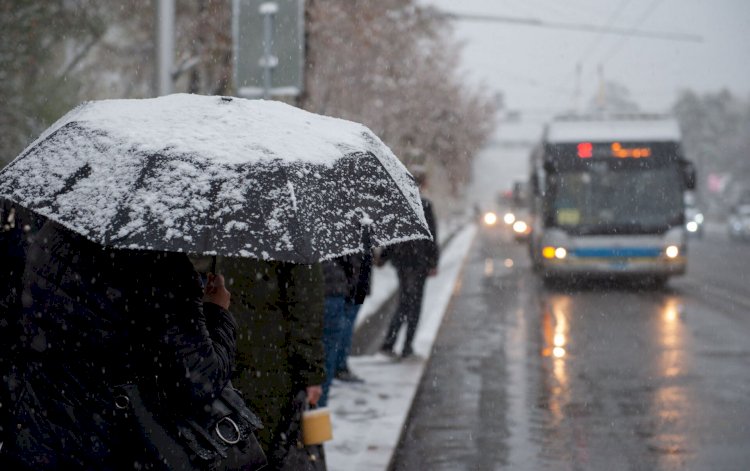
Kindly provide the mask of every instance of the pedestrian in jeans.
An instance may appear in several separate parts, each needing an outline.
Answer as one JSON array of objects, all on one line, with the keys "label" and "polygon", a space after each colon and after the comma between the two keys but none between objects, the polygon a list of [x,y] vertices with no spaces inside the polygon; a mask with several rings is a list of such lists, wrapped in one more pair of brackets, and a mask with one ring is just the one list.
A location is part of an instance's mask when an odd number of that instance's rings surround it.
[{"label": "pedestrian in jeans", "polygon": [[349,369],[347,360],[350,353],[355,320],[365,296],[369,291],[369,283],[371,267],[370,255],[353,254],[340,257],[323,264],[323,269],[325,281],[325,294],[324,342],[326,353],[326,379],[323,385],[323,394],[320,402],[321,406],[326,406],[330,386],[334,378],[348,382],[364,382]]},{"label": "pedestrian in jeans", "polygon": [[[434,240],[416,240],[408,241],[386,248],[380,256],[379,264],[390,261],[397,270],[399,282],[399,305],[390,322],[384,342],[381,347],[381,353],[392,357],[396,355],[393,350],[402,325],[406,324],[406,337],[401,353],[401,358],[407,358],[413,356],[413,342],[419,322],[425,284],[427,277],[436,275],[439,257],[439,248],[437,244],[437,235],[435,219],[431,202],[423,196],[421,200],[426,220]],[[420,193],[426,189],[426,177],[424,173],[413,172],[416,181],[420,188]]]}]

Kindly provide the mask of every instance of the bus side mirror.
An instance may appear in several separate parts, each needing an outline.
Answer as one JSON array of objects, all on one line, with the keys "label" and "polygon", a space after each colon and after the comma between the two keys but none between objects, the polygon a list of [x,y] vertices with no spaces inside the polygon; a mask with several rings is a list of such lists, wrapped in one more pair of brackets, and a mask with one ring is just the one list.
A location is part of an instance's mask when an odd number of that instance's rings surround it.
[{"label": "bus side mirror", "polygon": [[694,190],[696,186],[696,170],[694,165],[691,161],[684,160],[681,165],[685,187],[689,190]]}]

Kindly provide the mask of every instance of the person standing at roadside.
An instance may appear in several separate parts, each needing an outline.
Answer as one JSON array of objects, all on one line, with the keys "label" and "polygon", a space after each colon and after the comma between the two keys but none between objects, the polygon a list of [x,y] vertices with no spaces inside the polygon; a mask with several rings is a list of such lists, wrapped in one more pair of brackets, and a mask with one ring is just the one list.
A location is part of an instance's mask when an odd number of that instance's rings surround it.
[{"label": "person standing at roadside", "polygon": [[[422,195],[421,200],[425,216],[430,232],[433,236],[433,240],[415,240],[403,242],[386,248],[380,256],[380,264],[389,261],[393,264],[397,271],[399,283],[399,305],[390,322],[385,339],[380,349],[383,354],[395,357],[394,348],[401,326],[406,324],[406,337],[401,353],[401,358],[408,358],[414,355],[413,344],[419,321],[422,305],[425,284],[427,277],[436,275],[439,258],[439,247],[437,243],[437,231],[434,213],[430,200]],[[428,187],[425,173],[421,171],[413,171],[415,180],[419,187],[421,193]]]},{"label": "person standing at roadside", "polygon": [[56,470],[61,469],[160,469],[164,467],[148,443],[142,443],[130,427],[114,417],[117,385],[135,382],[148,402],[169,414],[188,416],[212,403],[230,380],[234,363],[236,325],[229,311],[230,296],[221,276],[210,275],[204,290],[186,254],[105,248],[53,222],[44,223],[29,248],[24,270],[21,320],[24,334],[18,339],[17,400],[12,404],[13,435],[2,447],[2,469]]},{"label": "person standing at roadside", "polygon": [[361,307],[370,291],[372,264],[372,254],[368,253],[364,255],[358,254],[352,255],[350,259],[352,268],[351,276],[347,278],[348,284],[347,307],[342,328],[341,344],[336,356],[334,372],[334,377],[340,381],[360,383],[365,381],[349,370],[348,360],[351,350],[355,322]]},{"label": "person standing at roadside", "polygon": [[265,427],[256,433],[268,459],[267,470],[282,469],[289,449],[298,445],[287,434],[295,417],[294,398],[303,390],[307,395],[307,402],[315,406],[320,398],[324,379],[323,314],[323,276],[320,264],[305,265],[282,262],[233,258],[219,258],[216,270],[225,276],[227,285],[233,294],[233,312],[238,323],[237,358],[233,385],[241,391],[246,402],[260,417]]},{"label": "person standing at roadside", "polygon": [[[10,413],[11,405],[14,401],[13,387],[15,383],[15,369],[18,362],[17,355],[20,349],[19,338],[23,335],[21,323],[23,276],[28,248],[43,219],[5,200],[0,200],[0,373],[0,433],[0,452],[4,443],[12,437],[14,432]],[[2,454],[0,453],[0,469],[3,469]]]},{"label": "person standing at roadside", "polygon": [[323,385],[323,394],[320,402],[320,406],[326,406],[330,387],[334,378],[347,382],[360,383],[364,381],[349,369],[347,360],[350,353],[355,320],[361,306],[369,290],[371,259],[371,255],[354,254],[344,256],[328,261],[323,264],[325,283],[325,301],[324,342],[326,354],[326,379]]}]

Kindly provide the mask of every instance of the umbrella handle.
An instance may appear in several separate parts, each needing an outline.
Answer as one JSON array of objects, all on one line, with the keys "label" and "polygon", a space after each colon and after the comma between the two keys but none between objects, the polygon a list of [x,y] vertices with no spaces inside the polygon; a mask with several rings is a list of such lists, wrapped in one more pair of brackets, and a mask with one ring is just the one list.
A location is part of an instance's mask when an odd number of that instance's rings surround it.
[{"label": "umbrella handle", "polygon": [[212,258],[210,272],[214,274],[214,275],[216,274],[217,256],[213,255]]}]

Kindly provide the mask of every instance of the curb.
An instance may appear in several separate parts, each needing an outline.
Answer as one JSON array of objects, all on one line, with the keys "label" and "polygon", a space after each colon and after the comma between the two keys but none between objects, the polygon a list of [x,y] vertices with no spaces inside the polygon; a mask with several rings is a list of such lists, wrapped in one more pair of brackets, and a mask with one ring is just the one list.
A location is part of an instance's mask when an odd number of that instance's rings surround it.
[{"label": "curb", "polygon": [[[420,324],[414,344],[415,350],[422,357],[411,361],[396,361],[379,354],[355,357],[350,358],[352,368],[368,381],[363,385],[351,385],[332,389],[331,411],[334,424],[334,441],[326,445],[327,460],[330,471],[358,470],[367,471],[384,471],[390,467],[408,419],[435,341],[454,294],[455,287],[463,270],[477,230],[476,224],[466,224],[450,240],[451,244],[440,244],[446,248],[441,258],[440,271],[436,277],[429,280]],[[462,242],[453,245],[454,239]]]}]

